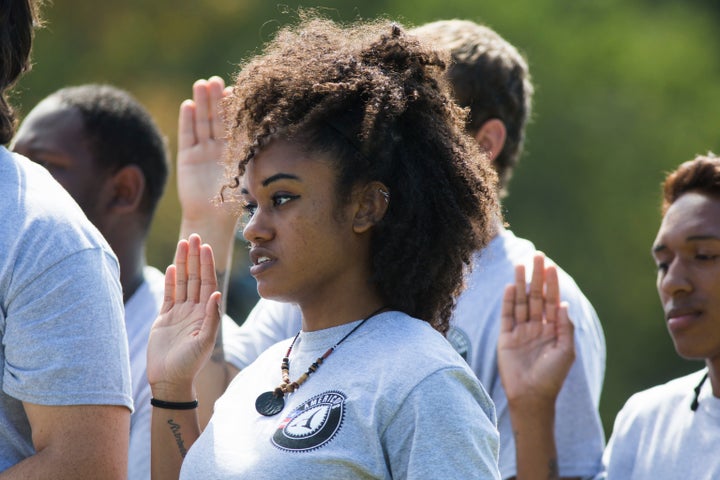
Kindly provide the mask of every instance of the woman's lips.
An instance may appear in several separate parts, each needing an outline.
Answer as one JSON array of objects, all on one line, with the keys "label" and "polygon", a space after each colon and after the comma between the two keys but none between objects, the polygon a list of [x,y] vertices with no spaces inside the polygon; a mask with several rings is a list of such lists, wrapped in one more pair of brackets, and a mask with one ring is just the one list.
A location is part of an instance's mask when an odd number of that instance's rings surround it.
[{"label": "woman's lips", "polygon": [[277,261],[267,250],[260,248],[252,248],[250,251],[250,261],[251,259],[250,274],[253,276],[257,276],[272,266]]}]

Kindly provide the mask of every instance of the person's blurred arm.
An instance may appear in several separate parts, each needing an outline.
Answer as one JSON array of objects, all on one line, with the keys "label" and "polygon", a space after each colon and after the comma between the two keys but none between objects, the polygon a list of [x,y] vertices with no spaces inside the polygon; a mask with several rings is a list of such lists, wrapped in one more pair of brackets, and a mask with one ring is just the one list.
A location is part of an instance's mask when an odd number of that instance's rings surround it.
[{"label": "person's blurred arm", "polygon": [[552,266],[545,268],[543,255],[538,254],[535,258],[529,293],[526,293],[524,266],[516,266],[516,284],[507,286],[503,301],[500,336],[498,342],[498,368],[507,397],[515,441],[517,464],[517,478],[521,480],[536,478],[559,478],[556,445],[554,435],[555,402],[574,359],[573,326],[568,316],[566,304],[561,304],[556,267]]},{"label": "person's blurred arm", "polygon": [[197,233],[212,247],[216,264],[219,290],[224,294],[227,290],[234,243],[234,237],[238,219],[237,210],[232,208],[231,202],[218,202],[220,193],[227,180],[222,162],[223,151],[225,147],[224,130],[221,108],[221,101],[229,92],[221,78],[214,76],[207,80],[202,79],[193,83],[193,99],[185,100],[180,107],[178,126],[178,143],[177,172],[178,192],[181,209],[180,239],[186,238],[193,233]]}]

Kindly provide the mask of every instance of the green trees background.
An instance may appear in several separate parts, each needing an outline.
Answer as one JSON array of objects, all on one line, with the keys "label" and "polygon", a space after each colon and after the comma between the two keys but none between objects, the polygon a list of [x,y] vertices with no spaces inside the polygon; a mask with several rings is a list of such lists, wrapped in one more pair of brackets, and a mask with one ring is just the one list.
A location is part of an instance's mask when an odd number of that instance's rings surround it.
[{"label": "green trees background", "polygon": [[[362,0],[302,2],[304,7],[321,7],[326,15],[342,21],[383,15],[411,26],[442,18],[468,18],[490,25],[527,55],[536,87],[535,108],[524,155],[503,208],[514,232],[531,240],[572,274],[596,307],[604,327],[607,343],[607,369],[600,411],[609,436],[615,414],[631,393],[701,367],[701,363],[679,360],[668,337],[654,285],[655,271],[648,251],[659,224],[659,186],[665,172],[698,153],[720,150],[720,27],[720,4],[713,0]],[[165,132],[174,153],[177,107],[190,93],[193,80],[219,74],[229,81],[241,62],[293,16],[286,14],[302,4],[294,1],[281,4],[266,0],[75,0],[71,2],[58,0],[43,7],[47,26],[36,35],[33,70],[20,82],[13,101],[22,115],[44,96],[65,85],[106,81],[131,91],[149,108]],[[148,256],[150,263],[162,268],[171,261],[179,217],[173,178],[162,202],[151,235]]]}]

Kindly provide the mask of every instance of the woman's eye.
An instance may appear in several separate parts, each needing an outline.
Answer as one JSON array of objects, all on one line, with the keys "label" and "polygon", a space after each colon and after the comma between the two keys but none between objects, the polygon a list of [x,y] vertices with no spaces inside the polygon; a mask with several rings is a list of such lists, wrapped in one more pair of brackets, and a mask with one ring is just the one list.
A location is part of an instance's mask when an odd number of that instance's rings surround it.
[{"label": "woman's eye", "polygon": [[245,214],[248,218],[253,216],[255,212],[257,209],[257,205],[252,203],[248,202],[244,203],[242,207]]},{"label": "woman's eye", "polygon": [[718,258],[718,255],[715,255],[698,253],[697,255],[696,253],[696,259],[701,261],[705,261],[714,260]]},{"label": "woman's eye", "polygon": [[292,200],[298,198],[298,195],[282,194],[278,194],[274,196],[273,197],[273,205],[276,206],[280,206],[285,204]]}]

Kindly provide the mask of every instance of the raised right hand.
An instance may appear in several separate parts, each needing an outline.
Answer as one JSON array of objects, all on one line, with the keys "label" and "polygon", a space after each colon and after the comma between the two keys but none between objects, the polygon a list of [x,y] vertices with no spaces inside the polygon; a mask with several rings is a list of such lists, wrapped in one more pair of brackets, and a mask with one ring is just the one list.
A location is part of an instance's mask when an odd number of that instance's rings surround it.
[{"label": "raised right hand", "polygon": [[526,290],[525,269],[522,265],[516,266],[516,283],[506,287],[501,314],[501,328],[498,344],[498,363],[500,375],[509,402],[526,400],[532,403],[544,401],[553,406],[558,394],[574,360],[574,350],[573,325],[568,316],[568,307],[566,303],[561,303],[557,268],[553,265],[545,267],[543,253],[537,253],[534,259],[533,271],[528,294]]},{"label": "raised right hand", "polygon": [[191,393],[195,376],[207,360],[212,350],[220,323],[220,301],[221,295],[218,291],[212,249],[207,245],[202,245],[199,235],[191,235],[189,239],[180,241],[176,250],[175,263],[166,269],[164,302],[150,333],[147,352],[147,376],[155,397],[168,401],[188,401],[192,398],[177,398]]}]

